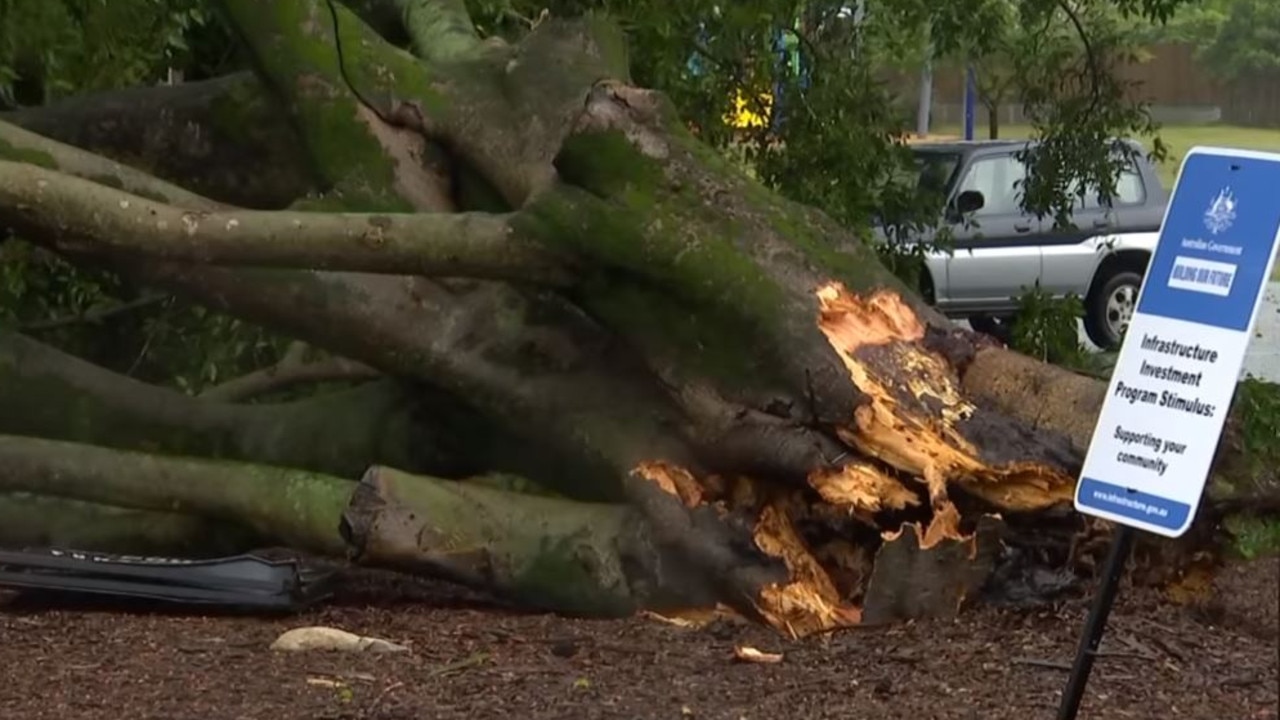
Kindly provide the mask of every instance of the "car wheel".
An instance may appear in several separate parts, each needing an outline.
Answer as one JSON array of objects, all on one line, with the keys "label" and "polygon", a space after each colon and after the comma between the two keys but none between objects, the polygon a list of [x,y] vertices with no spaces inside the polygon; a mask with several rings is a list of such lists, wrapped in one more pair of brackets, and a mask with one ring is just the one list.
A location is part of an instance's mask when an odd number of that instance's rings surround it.
[{"label": "car wheel", "polygon": [[1012,329],[1015,317],[1009,316],[997,316],[979,315],[968,318],[968,322],[974,331],[989,335],[1007,346],[1012,338]]},{"label": "car wheel", "polygon": [[1115,350],[1120,344],[1136,309],[1138,295],[1142,281],[1142,275],[1132,271],[1121,271],[1113,274],[1101,284],[1089,300],[1084,319],[1085,331],[1092,343],[1103,350]]}]

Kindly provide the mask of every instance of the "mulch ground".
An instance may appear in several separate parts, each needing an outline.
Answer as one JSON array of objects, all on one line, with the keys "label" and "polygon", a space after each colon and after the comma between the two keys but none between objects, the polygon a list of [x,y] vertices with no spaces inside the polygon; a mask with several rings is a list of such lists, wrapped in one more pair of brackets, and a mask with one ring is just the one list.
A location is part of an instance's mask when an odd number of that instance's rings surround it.
[{"label": "mulch ground", "polygon": [[[643,619],[600,622],[512,612],[448,587],[386,574],[352,573],[336,601],[300,616],[266,619],[43,608],[0,595],[0,718],[16,720],[102,718],[133,720],[528,718],[780,718],[1029,720],[1054,717],[1087,605],[1087,597],[1037,611],[975,609],[954,620],[855,630],[792,643],[760,628],[723,624],[694,630]],[[1080,717],[1092,720],[1135,718],[1158,720],[1276,720],[1280,697],[1279,558],[1234,567],[1220,576],[1214,601],[1192,608],[1171,605],[1155,592],[1125,588],[1112,618]],[[403,654],[279,653],[267,648],[282,631],[304,625],[327,625],[408,644],[413,652]],[[732,648],[742,644],[785,655],[778,665],[735,663]]]}]

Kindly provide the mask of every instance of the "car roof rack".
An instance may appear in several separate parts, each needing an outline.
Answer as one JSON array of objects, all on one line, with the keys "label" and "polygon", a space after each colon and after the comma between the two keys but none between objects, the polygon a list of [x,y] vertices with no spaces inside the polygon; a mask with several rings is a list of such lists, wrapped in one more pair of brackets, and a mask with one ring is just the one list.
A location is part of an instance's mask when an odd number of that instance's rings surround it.
[{"label": "car roof rack", "polygon": [[303,567],[296,560],[270,560],[249,554],[198,560],[144,556],[134,556],[51,548],[20,551],[0,551],[0,587],[21,591],[50,592],[59,595],[127,598],[232,610],[259,611],[299,611],[330,597],[332,593],[332,573]]}]

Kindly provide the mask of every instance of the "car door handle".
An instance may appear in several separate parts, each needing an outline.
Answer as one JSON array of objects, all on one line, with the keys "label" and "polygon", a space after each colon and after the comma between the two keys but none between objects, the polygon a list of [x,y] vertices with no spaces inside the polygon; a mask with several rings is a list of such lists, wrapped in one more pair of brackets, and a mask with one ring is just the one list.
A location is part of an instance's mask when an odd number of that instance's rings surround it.
[{"label": "car door handle", "polygon": [[1031,223],[1015,223],[1014,226],[1015,231],[1022,233],[1029,232],[1031,229]]},{"label": "car door handle", "polygon": [[1111,221],[1106,218],[1095,218],[1092,223],[1094,228],[1102,228],[1107,227],[1111,225]]}]

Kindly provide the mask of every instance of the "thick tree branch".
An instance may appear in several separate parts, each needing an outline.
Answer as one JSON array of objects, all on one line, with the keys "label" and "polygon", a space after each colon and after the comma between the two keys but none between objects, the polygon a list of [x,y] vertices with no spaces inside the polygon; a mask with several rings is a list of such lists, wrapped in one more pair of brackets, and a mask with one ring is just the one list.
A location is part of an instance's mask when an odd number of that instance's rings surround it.
[{"label": "thick tree branch", "polygon": [[568,279],[563,266],[537,243],[516,233],[508,217],[479,214],[351,214],[263,211],[192,212],[28,164],[0,161],[0,222],[33,241],[72,251],[119,253],[186,262],[431,276],[490,278],[556,284]]},{"label": "thick tree branch", "polygon": [[429,406],[441,398],[430,389],[440,388],[449,407],[473,409],[488,424],[478,428],[476,417],[456,424],[473,444],[467,456],[486,458],[490,468],[528,474],[538,483],[583,499],[620,499],[623,495],[617,480],[640,461],[658,456],[683,461],[688,450],[679,436],[680,413],[628,349],[611,346],[609,336],[561,298],[494,283],[435,283],[409,276],[225,268],[81,254],[73,258],[109,267],[147,285],[165,288],[250,321],[263,324],[344,357],[356,359],[389,374],[422,381]]},{"label": "thick tree branch", "polygon": [[541,23],[516,46],[477,56],[474,60],[444,64],[439,72],[454,80],[443,87],[449,113],[440,121],[439,132],[450,140],[450,146],[493,185],[511,207],[519,207],[556,184],[558,177],[555,164],[566,138],[575,130],[589,95],[599,82],[629,79],[629,68],[625,37],[619,27],[601,16],[591,16],[577,20],[549,19]]},{"label": "thick tree branch", "polygon": [[341,478],[298,470],[260,465],[135,453],[73,443],[0,435],[0,491],[32,493],[154,512],[179,512],[250,527],[263,537],[272,538],[302,550],[340,557],[347,547],[338,533],[341,516],[355,484]]},{"label": "thick tree branch", "polygon": [[[784,564],[752,546],[749,530],[737,528],[739,544],[725,546],[712,573],[682,552],[697,546],[673,547],[656,540],[642,515],[626,505],[593,504],[507,492],[468,482],[452,482],[373,466],[358,485],[340,478],[285,468],[118,451],[94,446],[0,435],[0,492],[23,492],[145,511],[188,514],[245,527],[296,549],[342,557],[350,548],[363,564],[437,576],[494,591],[530,606],[563,613],[599,616],[624,616],[644,608],[657,610],[712,606],[721,598],[750,610],[750,598],[768,591],[765,581],[786,579]],[[759,568],[754,581],[739,588],[744,597],[725,587],[719,571],[731,571],[745,577],[750,567]],[[701,524],[722,522],[707,512]],[[667,495],[667,502],[680,512],[679,502]],[[695,524],[688,533],[707,532]]]},{"label": "thick tree branch", "polygon": [[[979,349],[962,367],[963,389],[999,411],[1043,430],[1064,434],[1081,454],[1088,448],[1108,387],[1107,383],[1001,348]],[[1251,464],[1243,443],[1248,409],[1241,403],[1233,401],[1218,450],[1206,497],[1218,503],[1245,503],[1256,507],[1276,503],[1280,496],[1280,486],[1275,469],[1261,472]]]},{"label": "thick tree branch", "polygon": [[682,462],[689,457],[679,434],[686,420],[629,347],[617,345],[602,329],[559,296],[490,281],[444,281],[342,273],[308,273],[209,267],[170,263],[130,263],[129,270],[136,278],[167,288],[247,320],[269,326],[335,354],[358,360],[389,374],[420,381],[441,390],[477,411],[489,424],[473,438],[483,444],[492,469],[527,475],[536,482],[578,499],[622,499],[618,479],[642,461],[660,456]]},{"label": "thick tree branch", "polygon": [[[256,77],[250,73],[239,73],[219,78],[183,84],[132,88],[80,95],[45,106],[0,114],[0,120],[142,170],[222,203],[264,209],[285,207],[314,188],[317,182],[296,134]],[[102,169],[68,162],[54,149],[38,146],[29,148],[55,155],[58,169],[92,179],[117,175],[110,168]],[[129,177],[113,185],[132,191],[148,189],[143,185],[135,186]],[[14,139],[0,130],[0,147]],[[157,193],[181,205],[170,192]]]},{"label": "thick tree branch", "polygon": [[[452,475],[476,472],[463,445],[476,441],[468,436],[477,421],[454,403],[389,380],[292,402],[243,405],[199,399],[119,375],[16,333],[0,332],[0,433],[40,436],[129,449],[144,449],[284,465],[354,477],[372,463],[383,463],[419,471]],[[480,444],[474,457],[483,457],[488,449]]]},{"label": "thick tree branch", "polygon": [[261,536],[300,549],[342,558],[351,546],[363,564],[437,576],[495,591],[533,607],[574,614],[620,616],[645,608],[710,606],[716,601],[716,579],[690,571],[677,556],[666,555],[651,539],[647,525],[627,506],[590,504],[505,492],[474,483],[453,482],[374,467],[360,484],[330,476],[277,467],[133,453],[85,445],[0,435],[0,492],[22,492],[152,512],[181,513],[248,527]]},{"label": "thick tree branch", "polygon": [[343,5],[329,5],[323,0],[275,0],[267,12],[258,0],[221,0],[229,19],[251,54],[260,77],[279,95],[280,107],[290,115],[306,147],[313,167],[324,181],[324,190],[341,196],[345,204],[359,203],[363,210],[440,209],[450,195],[436,169],[429,167],[426,131],[430,120],[426,106],[441,107],[432,74],[414,56],[388,43]]},{"label": "thick tree branch", "polygon": [[194,558],[228,556],[251,550],[267,543],[261,536],[233,524],[215,522],[201,517],[176,513],[128,509],[62,498],[19,493],[0,492],[0,547],[19,549],[34,547],[68,548],[135,555],[158,555]]},{"label": "thick tree branch", "polygon": [[368,380],[378,378],[381,374],[364,364],[338,357],[331,357],[315,361],[307,361],[305,357],[306,344],[296,342],[281,360],[276,364],[227,381],[203,391],[198,397],[204,400],[215,400],[223,402],[240,402],[274,392],[305,384],[334,381]]},{"label": "thick tree branch", "polygon": [[226,207],[221,204],[138,170],[109,159],[33,133],[15,125],[0,122],[0,163],[7,167],[15,163],[25,163],[91,181],[135,195],[154,198],[190,210],[212,210]]}]

